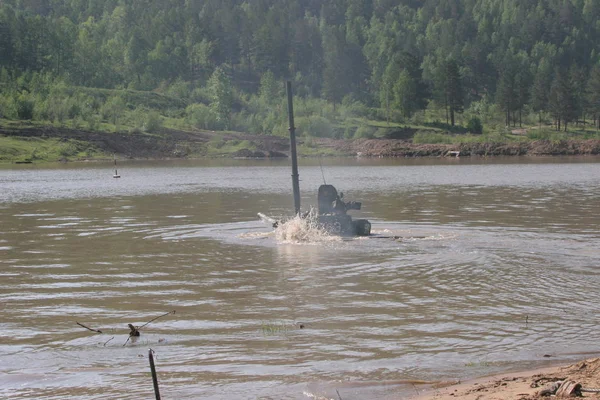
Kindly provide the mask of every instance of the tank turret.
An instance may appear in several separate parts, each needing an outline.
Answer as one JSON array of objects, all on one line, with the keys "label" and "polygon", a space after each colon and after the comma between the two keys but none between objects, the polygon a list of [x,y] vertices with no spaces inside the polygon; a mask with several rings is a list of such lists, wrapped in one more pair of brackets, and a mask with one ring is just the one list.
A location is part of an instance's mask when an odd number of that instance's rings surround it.
[{"label": "tank turret", "polygon": [[360,202],[351,201],[347,202],[343,202],[343,193],[338,193],[336,189],[333,185],[324,184],[319,187],[318,194],[318,219],[320,224],[328,231],[332,233],[348,236],[366,236],[370,235],[371,225],[368,220],[364,219],[353,220],[351,216],[346,213],[350,210],[360,210],[362,205]]}]

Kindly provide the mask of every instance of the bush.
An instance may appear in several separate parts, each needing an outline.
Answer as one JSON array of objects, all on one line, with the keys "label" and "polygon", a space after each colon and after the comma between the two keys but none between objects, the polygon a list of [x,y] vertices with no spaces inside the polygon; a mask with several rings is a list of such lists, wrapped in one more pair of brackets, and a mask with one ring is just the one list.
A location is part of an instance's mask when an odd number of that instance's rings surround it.
[{"label": "bush", "polygon": [[124,113],[126,105],[122,97],[115,95],[116,96],[109,97],[104,104],[101,109],[101,113],[103,118],[110,121],[115,125],[117,125],[121,117]]},{"label": "bush", "polygon": [[483,132],[483,126],[481,120],[477,117],[472,117],[468,122],[467,126],[466,128],[468,132],[475,134],[482,134]]},{"label": "bush", "polygon": [[568,134],[562,131],[558,131],[546,129],[538,130],[540,129],[532,129],[527,132],[527,137],[532,140],[547,140],[555,142],[569,139]]},{"label": "bush", "polygon": [[224,126],[218,119],[216,114],[207,106],[203,104],[192,104],[186,108],[186,122],[195,127],[200,129],[215,130],[220,130],[224,128]]},{"label": "bush", "polygon": [[78,99],[74,97],[70,97],[70,98],[65,99],[65,106],[67,113],[67,115],[69,119],[73,119],[81,115],[81,103]]},{"label": "bush", "polygon": [[375,137],[382,138],[386,138],[392,131],[392,129],[386,128],[378,128],[375,132]]},{"label": "bush", "polygon": [[457,125],[453,126],[447,123],[440,122],[439,120],[435,120],[437,121],[423,123],[423,126],[438,128],[453,133],[466,133],[467,131],[464,127]]},{"label": "bush", "polygon": [[369,115],[369,110],[364,104],[359,101],[354,100],[351,95],[346,95],[342,101],[342,104],[340,108],[340,113],[341,117],[345,118],[360,117],[365,117]]},{"label": "bush", "polygon": [[413,115],[411,119],[412,124],[417,125],[422,125],[425,121],[425,112],[422,110],[417,110]]},{"label": "bush", "polygon": [[0,118],[17,118],[16,105],[13,97],[9,95],[4,95],[4,96],[0,94]]},{"label": "bush", "polygon": [[375,135],[376,128],[366,125],[363,125],[359,126],[354,134],[354,138],[357,139],[372,139],[376,136]]},{"label": "bush", "polygon": [[34,109],[34,103],[28,94],[20,94],[16,100],[16,107],[17,115],[18,119],[23,120],[29,120],[33,119]]},{"label": "bush", "polygon": [[440,133],[422,132],[417,132],[413,138],[413,143],[420,144],[452,144],[452,138],[448,135]]},{"label": "bush", "polygon": [[231,129],[235,131],[247,132],[255,134],[259,134],[264,133],[262,127],[262,120],[258,114],[254,114],[244,111],[232,114],[230,123],[231,125]]},{"label": "bush", "polygon": [[47,102],[47,111],[48,119],[61,124],[63,123],[67,116],[67,112],[66,103],[64,99],[60,98],[49,98]]},{"label": "bush", "polygon": [[133,128],[132,133],[145,132],[155,132],[159,130],[162,126],[162,119],[160,115],[157,111],[153,110],[149,110],[145,108],[141,107],[135,110],[132,114],[132,118]]},{"label": "bush", "polygon": [[346,139],[350,139],[353,138],[357,130],[357,127],[355,126],[347,126],[344,131],[344,136]]},{"label": "bush", "polygon": [[275,125],[271,133],[272,135],[284,137],[289,137],[289,127],[287,123],[288,122],[280,122]]},{"label": "bush", "polygon": [[194,89],[191,93],[190,98],[191,102],[198,103],[209,104],[211,100],[210,99],[210,94],[206,88],[201,87]]},{"label": "bush", "polygon": [[332,137],[333,133],[333,129],[331,124],[326,118],[319,116],[314,116],[310,117],[304,117],[298,118],[297,123],[296,121],[297,133],[301,135],[319,137]]},{"label": "bush", "polygon": [[187,83],[180,79],[178,79],[170,85],[167,89],[165,94],[172,97],[183,99],[187,100],[190,96],[190,89]]},{"label": "bush", "polygon": [[260,133],[269,134],[273,134],[282,136],[286,136],[289,131],[288,130],[289,127],[281,128],[279,127],[287,125],[284,119],[280,119],[275,111],[270,111],[265,117],[261,119],[261,129]]}]

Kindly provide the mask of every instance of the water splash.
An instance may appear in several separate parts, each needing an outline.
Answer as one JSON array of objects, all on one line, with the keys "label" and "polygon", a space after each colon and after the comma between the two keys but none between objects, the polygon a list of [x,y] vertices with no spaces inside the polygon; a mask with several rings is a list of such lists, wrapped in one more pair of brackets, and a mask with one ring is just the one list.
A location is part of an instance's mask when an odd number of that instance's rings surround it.
[{"label": "water splash", "polygon": [[297,216],[279,224],[275,231],[275,237],[278,243],[285,244],[312,243],[316,243],[336,241],[342,241],[339,236],[332,235],[325,230],[318,222],[318,216],[316,210],[311,209],[307,215],[301,217]]}]

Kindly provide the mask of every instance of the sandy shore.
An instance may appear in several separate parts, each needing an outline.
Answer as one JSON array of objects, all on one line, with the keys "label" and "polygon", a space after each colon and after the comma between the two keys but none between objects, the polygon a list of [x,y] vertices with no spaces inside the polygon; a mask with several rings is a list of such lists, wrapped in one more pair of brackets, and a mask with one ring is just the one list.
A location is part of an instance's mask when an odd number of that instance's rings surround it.
[{"label": "sandy shore", "polygon": [[546,398],[541,395],[540,391],[545,387],[557,381],[569,380],[581,384],[583,389],[581,397],[600,399],[600,393],[589,392],[585,389],[600,389],[600,358],[594,358],[566,366],[547,368],[518,373],[511,373],[469,381],[447,386],[428,389],[421,395],[410,397],[414,400],[424,400],[428,399],[445,400],[451,399],[480,400],[513,399],[524,400]]}]

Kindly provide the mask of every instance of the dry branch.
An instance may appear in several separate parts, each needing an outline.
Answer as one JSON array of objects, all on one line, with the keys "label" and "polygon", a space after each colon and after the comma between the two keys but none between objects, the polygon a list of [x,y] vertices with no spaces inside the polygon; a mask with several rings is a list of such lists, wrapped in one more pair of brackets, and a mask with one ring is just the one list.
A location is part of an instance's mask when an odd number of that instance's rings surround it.
[{"label": "dry branch", "polygon": [[[127,340],[123,345],[124,347],[132,337],[140,337],[140,329],[159,319],[168,315],[175,314],[175,310],[166,313],[158,316],[152,319],[146,323],[139,327],[137,327],[132,324],[128,324],[130,331]],[[76,324],[88,330],[93,332],[102,334],[103,332],[97,329],[93,329],[83,324],[76,322]],[[104,346],[114,338],[113,337],[103,344]]]},{"label": "dry branch", "polygon": [[99,330],[90,328],[78,322],[76,322],[77,324],[78,325],[84,328],[93,332],[102,334],[103,332]]},{"label": "dry branch", "polygon": [[176,311],[174,310],[159,316],[151,320],[145,324],[137,328],[137,330],[141,329],[146,326],[152,322],[153,322],[158,319],[171,314],[175,314]]}]

